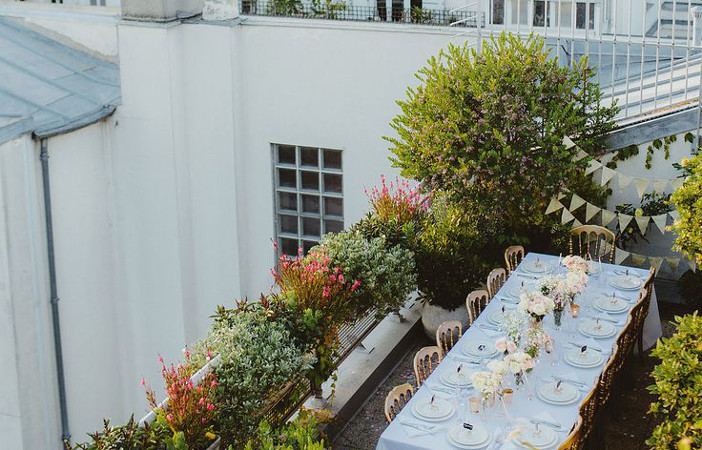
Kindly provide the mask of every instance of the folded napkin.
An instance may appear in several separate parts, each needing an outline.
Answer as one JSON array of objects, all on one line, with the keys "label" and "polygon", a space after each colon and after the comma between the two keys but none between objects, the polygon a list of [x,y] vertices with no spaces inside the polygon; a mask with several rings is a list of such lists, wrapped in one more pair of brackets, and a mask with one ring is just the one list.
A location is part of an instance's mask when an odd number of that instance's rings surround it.
[{"label": "folded napkin", "polygon": [[492,328],[491,327],[481,326],[483,324],[478,324],[477,329],[485,335],[492,338],[500,336],[503,334],[502,332]]},{"label": "folded napkin", "polygon": [[401,422],[403,428],[409,437],[415,437],[432,434],[438,432],[442,430],[442,428],[437,426],[426,423],[410,420],[404,419],[400,419],[400,424]]},{"label": "folded napkin", "polygon": [[580,348],[584,345],[587,345],[588,348],[596,350],[603,351],[603,349],[601,345],[597,344],[595,340],[591,337],[590,338],[584,339],[580,339],[572,341],[571,346],[576,348]]},{"label": "folded napkin", "polygon": [[554,417],[547,411],[543,411],[533,417],[533,420],[544,424],[548,426],[550,424],[551,428],[558,427],[562,430],[563,426],[561,422]]},{"label": "folded napkin", "polygon": [[626,317],[620,318],[614,317],[611,315],[607,313],[603,312],[600,312],[593,315],[592,319],[598,318],[602,321],[609,322],[615,324],[619,326],[623,326],[626,322]]},{"label": "folded napkin", "polygon": [[511,304],[515,304],[515,305],[519,303],[519,299],[511,297],[503,296],[505,295],[501,295],[497,298],[501,301],[505,303]]},{"label": "folded napkin", "polygon": [[[566,383],[570,382],[573,386],[577,387],[580,391],[587,392],[591,391],[591,387],[589,383],[581,378],[575,371],[569,370],[565,370],[560,372],[554,377]],[[559,421],[555,423],[560,423]]]}]

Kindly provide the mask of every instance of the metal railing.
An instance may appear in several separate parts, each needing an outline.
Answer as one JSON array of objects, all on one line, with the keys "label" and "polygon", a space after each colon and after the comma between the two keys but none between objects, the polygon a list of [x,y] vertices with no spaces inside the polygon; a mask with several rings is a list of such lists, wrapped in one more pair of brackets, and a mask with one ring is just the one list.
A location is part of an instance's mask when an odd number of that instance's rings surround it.
[{"label": "metal railing", "polygon": [[285,0],[276,1],[246,0],[240,0],[239,5],[241,14],[255,16],[268,16],[349,21],[400,23],[406,23],[441,26],[449,26],[476,27],[485,25],[484,16],[476,12],[470,11],[455,11],[415,8],[384,8],[360,6],[354,6],[344,3],[321,4],[307,3]]}]

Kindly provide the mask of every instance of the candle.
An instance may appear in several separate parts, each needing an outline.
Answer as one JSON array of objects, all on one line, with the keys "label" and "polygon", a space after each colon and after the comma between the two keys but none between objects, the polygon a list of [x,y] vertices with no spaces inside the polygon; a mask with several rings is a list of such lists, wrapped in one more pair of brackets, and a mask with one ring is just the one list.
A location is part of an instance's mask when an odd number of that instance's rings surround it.
[{"label": "candle", "polygon": [[579,311],[580,307],[579,305],[575,303],[571,303],[571,314],[573,318],[577,318],[578,316]]},{"label": "candle", "polygon": [[480,399],[476,397],[470,397],[469,399],[469,403],[471,411],[474,414],[479,414],[480,412]]},{"label": "candle", "polygon": [[503,402],[506,404],[511,404],[514,391],[510,388],[505,388],[503,391]]}]

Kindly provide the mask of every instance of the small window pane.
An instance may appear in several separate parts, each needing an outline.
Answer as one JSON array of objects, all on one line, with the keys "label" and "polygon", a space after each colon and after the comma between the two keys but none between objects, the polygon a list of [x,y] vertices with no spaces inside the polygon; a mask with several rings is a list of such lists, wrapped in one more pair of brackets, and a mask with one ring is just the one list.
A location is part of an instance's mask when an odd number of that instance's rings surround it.
[{"label": "small window pane", "polygon": [[298,242],[296,239],[282,238],[280,240],[280,246],[282,253],[291,256],[297,256],[298,252]]},{"label": "small window pane", "polygon": [[319,174],[316,172],[301,171],[302,190],[303,189],[319,191]]},{"label": "small window pane", "polygon": [[301,165],[311,167],[318,167],[318,148],[301,147]]},{"label": "small window pane", "polygon": [[557,5],[558,8],[560,8],[560,26],[566,28],[571,27],[572,21],[572,3],[566,3],[561,1]]},{"label": "small window pane", "polygon": [[504,24],[504,0],[492,0],[492,24]]},{"label": "small window pane", "polygon": [[325,233],[330,233],[332,232],[337,233],[343,231],[343,222],[341,221],[329,220],[325,220]]},{"label": "small window pane", "polygon": [[342,169],[341,162],[341,152],[339,151],[328,150],[324,150],[324,168],[331,169]]},{"label": "small window pane", "polygon": [[324,197],[325,209],[325,215],[343,216],[343,200],[340,198],[336,198]]},{"label": "small window pane", "polygon": [[287,169],[278,169],[280,186],[285,187],[296,188],[297,184],[296,171]]},{"label": "small window pane", "polygon": [[282,192],[278,192],[279,200],[279,206],[281,210],[284,210],[297,212],[297,195],[294,193]]},{"label": "small window pane", "polygon": [[319,214],[320,210],[320,201],[318,196],[314,195],[302,195],[302,203],[303,209],[302,207],[303,212],[308,213],[312,213]]},{"label": "small window pane", "polygon": [[550,26],[549,15],[549,7],[550,3],[544,0],[536,0],[534,3],[534,9],[533,26]]},{"label": "small window pane", "polygon": [[282,233],[288,233],[297,234],[298,230],[298,220],[296,216],[283,215],[279,215],[280,229]]},{"label": "small window pane", "polygon": [[511,2],[512,23],[517,24],[526,25],[528,22],[528,14],[529,0],[521,0],[520,2],[516,1]]},{"label": "small window pane", "polygon": [[342,179],[341,175],[333,174],[324,174],[324,191],[327,192],[342,193]]},{"label": "small window pane", "polygon": [[594,7],[594,3],[588,3],[580,2],[576,4],[576,29],[585,29],[586,21],[588,24],[588,29],[594,29],[594,14],[595,12]]},{"label": "small window pane", "polygon": [[285,164],[289,164],[296,165],[295,151],[295,147],[286,145],[278,145],[278,163]]},{"label": "small window pane", "polygon": [[303,242],[303,252],[306,254],[316,245],[319,243],[316,241],[310,241],[306,240],[304,241]]},{"label": "small window pane", "polygon": [[303,218],[303,235],[307,236],[320,237],[321,233],[320,219],[310,218]]}]

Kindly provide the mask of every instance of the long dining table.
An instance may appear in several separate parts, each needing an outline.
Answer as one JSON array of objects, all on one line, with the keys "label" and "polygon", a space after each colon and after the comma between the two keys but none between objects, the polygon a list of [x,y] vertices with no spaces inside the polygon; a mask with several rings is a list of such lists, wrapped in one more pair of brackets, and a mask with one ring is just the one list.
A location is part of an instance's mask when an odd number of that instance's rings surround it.
[{"label": "long dining table", "polygon": [[[554,352],[540,355],[532,372],[528,374],[529,388],[516,389],[509,405],[500,404],[476,415],[471,414],[470,409],[458,404],[455,387],[446,383],[449,373],[455,373],[459,366],[468,373],[475,371],[488,371],[486,366],[489,361],[502,359],[502,354],[486,358],[476,358],[465,352],[467,348],[480,344],[492,349],[496,340],[504,335],[491,318],[515,307],[515,293],[517,289],[536,290],[539,276],[524,269],[526,264],[542,263],[558,266],[559,256],[529,253],[511,274],[495,296],[417,391],[388,426],[379,439],[376,450],[430,450],[479,448],[507,450],[525,448],[516,440],[504,440],[505,435],[518,426],[530,426],[540,421],[556,434],[556,441],[539,449],[556,449],[565,439],[577,420],[581,402],[595,388],[606,362],[612,353],[614,344],[622,331],[628,315],[638,296],[638,289],[622,290],[613,286],[612,281],[623,273],[644,279],[649,275],[647,270],[602,263],[599,275],[591,275],[585,289],[576,299],[581,308],[578,317],[573,319],[565,309],[561,329],[556,329],[552,313],[543,319],[543,328],[554,341]],[[568,405],[553,404],[534,394],[540,387],[560,379],[577,387],[580,396]],[[480,423],[490,436],[483,446],[460,446],[448,435],[463,426],[464,421]],[[453,404],[451,415],[443,420],[427,421],[415,411],[435,396]],[[651,347],[662,334],[655,292],[651,295],[651,304],[644,328],[645,347]],[[565,353],[576,351],[584,345],[590,345],[591,351],[602,352],[601,362],[592,368],[577,367],[566,362]],[[601,323],[612,324],[615,328],[614,334],[605,338],[586,337],[580,330],[583,321],[591,321],[598,316]],[[628,302],[629,308],[617,314],[603,312],[594,307],[595,299],[614,295]],[[470,397],[479,395],[468,387]]]}]

